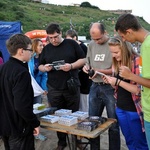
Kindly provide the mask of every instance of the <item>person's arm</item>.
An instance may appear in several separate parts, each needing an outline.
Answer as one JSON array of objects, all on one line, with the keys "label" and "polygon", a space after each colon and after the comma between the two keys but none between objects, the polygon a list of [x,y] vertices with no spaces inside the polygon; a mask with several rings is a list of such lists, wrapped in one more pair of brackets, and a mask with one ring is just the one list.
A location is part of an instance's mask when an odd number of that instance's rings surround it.
[{"label": "person's arm", "polygon": [[96,71],[103,73],[107,75],[112,75],[112,69],[111,68],[109,69],[93,69]]},{"label": "person's arm", "polygon": [[72,65],[72,69],[77,69],[83,66],[84,66],[85,62],[85,58],[81,58],[83,59],[79,59],[75,62],[70,64]]},{"label": "person's arm", "polygon": [[132,73],[132,75],[131,73],[129,79],[133,81],[138,83],[139,84],[140,84],[145,87],[150,88],[150,79],[144,78],[136,75]]},{"label": "person's arm", "polygon": [[48,72],[52,70],[53,68],[52,64],[46,64],[46,60],[45,59],[46,53],[45,53],[47,49],[48,48],[44,47],[41,54],[39,56],[39,65],[38,69],[42,72]]},{"label": "person's arm", "polygon": [[134,74],[135,73],[132,73],[130,69],[128,67],[124,66],[120,67],[120,68],[119,72],[120,71],[119,75],[124,78],[127,79],[128,79],[137,83],[148,88],[150,88],[150,79],[144,78]]},{"label": "person's arm", "polygon": [[134,85],[126,82],[122,80],[115,78],[117,77],[103,76],[103,78],[104,82],[108,84],[108,83],[111,84],[112,87],[117,86],[119,86],[132,93],[137,94],[141,91],[140,90],[137,85]]},{"label": "person's arm", "polygon": [[84,73],[85,72],[86,74],[90,73],[87,71],[91,68],[86,64],[85,64],[82,69]]},{"label": "person's arm", "polygon": [[38,69],[42,72],[45,72],[45,66],[43,65],[39,65]]},{"label": "person's arm", "polygon": [[66,63],[60,67],[60,70],[66,71],[66,72],[71,70],[80,68],[81,67],[85,64],[85,58],[81,59],[79,59],[75,62],[71,63]]},{"label": "person's arm", "polygon": [[137,85],[135,85],[125,82],[122,80],[118,80],[118,84],[117,82],[118,86],[119,86],[132,93],[137,94],[141,91],[140,90]]},{"label": "person's arm", "polygon": [[41,64],[42,65],[39,65],[38,69],[42,72],[47,72],[51,71],[53,67],[52,66],[48,66],[46,63],[45,65]]}]

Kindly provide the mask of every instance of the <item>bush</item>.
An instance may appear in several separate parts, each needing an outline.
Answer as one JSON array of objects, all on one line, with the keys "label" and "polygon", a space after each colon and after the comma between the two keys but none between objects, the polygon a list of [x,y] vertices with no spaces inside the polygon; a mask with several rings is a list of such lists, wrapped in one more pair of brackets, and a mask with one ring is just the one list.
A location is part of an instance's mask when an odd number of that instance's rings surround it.
[{"label": "bush", "polygon": [[5,20],[5,15],[2,13],[0,13],[0,20]]},{"label": "bush", "polygon": [[91,5],[89,2],[84,2],[82,3],[81,3],[80,7],[86,7],[94,9],[99,9],[99,7]]},{"label": "bush", "polygon": [[81,3],[80,7],[90,7],[91,9],[92,5],[88,2],[84,2],[82,3]]},{"label": "bush", "polygon": [[19,10],[18,9],[18,7],[16,6],[12,6],[12,10],[15,11]]},{"label": "bush", "polygon": [[17,11],[16,14],[16,18],[15,16],[16,20],[20,20],[20,19],[25,17],[24,12],[21,11]]},{"label": "bush", "polygon": [[4,8],[2,9],[6,8],[6,4],[2,2],[0,2],[0,8]]}]

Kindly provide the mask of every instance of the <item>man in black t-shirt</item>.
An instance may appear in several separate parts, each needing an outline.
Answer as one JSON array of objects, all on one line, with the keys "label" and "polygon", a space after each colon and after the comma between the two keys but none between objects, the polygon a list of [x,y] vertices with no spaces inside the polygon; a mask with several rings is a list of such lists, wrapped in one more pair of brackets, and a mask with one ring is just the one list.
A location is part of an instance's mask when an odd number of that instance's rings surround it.
[{"label": "man in black t-shirt", "polygon": [[[74,41],[70,39],[63,39],[62,37],[62,33],[59,25],[54,23],[52,23],[47,27],[46,31],[49,37],[50,43],[44,47],[40,57],[40,63],[39,70],[43,72],[47,71],[48,75],[48,79],[47,83],[48,87],[48,99],[52,107],[56,107],[59,109],[69,109],[73,112],[77,111],[79,109],[80,93],[80,88],[79,90],[80,82],[78,76],[78,68],[82,67],[85,63],[85,55],[84,53],[78,44]],[[59,139],[58,141],[58,145],[57,150],[62,150],[67,146],[66,139],[66,134],[64,133],[57,132],[57,135]],[[76,93],[74,94],[70,93],[69,89],[67,85],[67,81],[71,78],[71,76],[75,79],[76,85],[78,88]],[[61,62],[59,66],[53,66],[54,62],[56,62],[60,61]]]}]

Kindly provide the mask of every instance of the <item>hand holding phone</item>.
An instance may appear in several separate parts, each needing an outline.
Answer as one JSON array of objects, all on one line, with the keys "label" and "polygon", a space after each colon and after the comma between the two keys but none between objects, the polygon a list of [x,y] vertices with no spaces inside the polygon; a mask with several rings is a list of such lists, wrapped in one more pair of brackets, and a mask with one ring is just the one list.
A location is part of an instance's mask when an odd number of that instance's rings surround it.
[{"label": "hand holding phone", "polygon": [[92,69],[88,70],[88,73],[91,78],[95,73],[96,72]]}]

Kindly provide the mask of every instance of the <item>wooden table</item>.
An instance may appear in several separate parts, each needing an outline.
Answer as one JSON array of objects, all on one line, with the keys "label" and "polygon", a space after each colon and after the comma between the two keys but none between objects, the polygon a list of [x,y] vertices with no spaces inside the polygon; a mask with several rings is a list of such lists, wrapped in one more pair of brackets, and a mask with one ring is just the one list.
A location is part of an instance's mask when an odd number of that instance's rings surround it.
[{"label": "wooden table", "polygon": [[77,125],[69,126],[61,125],[57,123],[50,123],[43,121],[41,121],[41,127],[46,129],[56,131],[65,133],[70,134],[71,134],[72,142],[72,150],[77,150],[77,146],[75,145],[77,145],[76,140],[78,135],[79,136],[84,137],[89,139],[91,138],[95,138],[99,136],[105,131],[111,127],[114,122],[115,124],[116,120],[114,119],[108,118],[106,122],[105,123],[98,126],[99,127],[92,131],[87,132],[89,131],[86,131],[77,129]]}]

